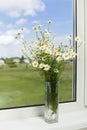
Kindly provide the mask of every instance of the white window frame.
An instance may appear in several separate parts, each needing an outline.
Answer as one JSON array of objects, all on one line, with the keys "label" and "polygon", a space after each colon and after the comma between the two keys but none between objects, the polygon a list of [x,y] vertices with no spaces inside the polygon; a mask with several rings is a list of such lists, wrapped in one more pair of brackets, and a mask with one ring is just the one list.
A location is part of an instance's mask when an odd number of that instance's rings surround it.
[{"label": "white window frame", "polygon": [[[76,102],[63,103],[59,104],[59,113],[61,114],[78,110],[84,110],[86,109],[85,104],[87,104],[87,100],[84,99],[87,99],[87,95],[85,91],[86,90],[87,92],[87,88],[84,88],[87,86],[87,82],[85,76],[87,77],[87,71],[86,69],[86,73],[84,73],[86,68],[85,68],[87,65],[87,58],[85,56],[87,52],[86,51],[84,52],[85,49],[84,49],[85,44],[83,44],[79,49],[78,47],[77,56],[78,54],[77,63],[77,90],[76,92],[77,98]],[[37,106],[35,107],[28,107],[13,109],[8,109],[0,110],[0,120],[6,120],[15,119],[19,119],[28,118],[32,116],[38,116],[43,115],[44,107],[45,106]],[[85,39],[87,40],[85,37],[86,36],[85,33],[87,33],[87,31],[83,28],[85,28],[85,25],[87,29],[87,26],[85,22],[87,22],[87,16],[85,20],[85,10],[87,13],[87,10],[85,6],[86,5],[87,5],[87,0],[77,0],[77,35],[81,37],[80,38],[84,41]],[[85,3],[86,1],[86,4]]]},{"label": "white window frame", "polygon": [[84,36],[85,44],[85,52],[84,50],[85,58],[85,65],[84,63],[85,69],[85,75],[84,73],[85,77],[85,91],[84,89],[85,93],[85,106],[87,106],[87,44],[86,46],[87,42],[87,6],[86,8],[87,4],[87,0],[85,0],[85,8],[84,6],[85,10],[85,14],[84,12],[85,19],[84,17],[85,23],[84,32],[85,32]]}]

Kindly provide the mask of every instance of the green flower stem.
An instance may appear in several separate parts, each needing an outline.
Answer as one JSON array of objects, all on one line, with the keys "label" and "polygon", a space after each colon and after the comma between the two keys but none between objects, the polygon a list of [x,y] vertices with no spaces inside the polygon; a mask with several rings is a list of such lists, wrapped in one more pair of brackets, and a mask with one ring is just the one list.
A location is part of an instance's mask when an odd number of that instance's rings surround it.
[{"label": "green flower stem", "polygon": [[[50,77],[51,80],[47,81],[46,82],[46,88],[47,86],[46,90],[47,88],[46,92],[46,96],[47,100],[46,98],[47,102],[46,100],[47,103],[47,106],[49,110],[50,108],[53,112],[54,113],[52,114],[57,113],[58,101],[58,85],[56,79],[54,81],[54,77]],[[52,81],[52,79],[53,79],[53,80]]]},{"label": "green flower stem", "polygon": [[57,112],[58,100],[58,92],[57,89],[58,91],[57,86],[58,88],[57,84],[53,83],[52,82],[51,89],[51,104],[53,113],[56,113]]}]

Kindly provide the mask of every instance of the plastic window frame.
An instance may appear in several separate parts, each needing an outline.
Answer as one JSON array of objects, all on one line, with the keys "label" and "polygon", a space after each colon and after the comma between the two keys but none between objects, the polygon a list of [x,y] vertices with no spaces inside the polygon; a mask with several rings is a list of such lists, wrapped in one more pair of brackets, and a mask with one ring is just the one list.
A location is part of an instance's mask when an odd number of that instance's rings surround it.
[{"label": "plastic window frame", "polygon": [[[71,102],[63,103],[59,104],[59,113],[61,114],[73,111],[86,109],[85,105],[84,104],[85,98],[84,94],[85,94],[84,90],[85,90],[84,86],[85,82],[85,77],[84,73],[85,69],[84,63],[85,59],[84,60],[85,55],[84,50],[84,43],[78,50],[77,48],[77,53],[78,57],[79,57],[81,58],[77,59],[77,89],[76,93],[77,97],[75,102]],[[45,106],[35,106],[33,107],[28,107],[20,108],[10,109],[0,110],[0,120],[6,120],[15,119],[19,119],[28,118],[34,116],[39,116],[43,115],[44,107]],[[84,41],[85,32],[84,30],[84,26],[85,22],[84,22],[85,2],[84,0],[77,0],[77,35],[80,36],[83,41]]]}]

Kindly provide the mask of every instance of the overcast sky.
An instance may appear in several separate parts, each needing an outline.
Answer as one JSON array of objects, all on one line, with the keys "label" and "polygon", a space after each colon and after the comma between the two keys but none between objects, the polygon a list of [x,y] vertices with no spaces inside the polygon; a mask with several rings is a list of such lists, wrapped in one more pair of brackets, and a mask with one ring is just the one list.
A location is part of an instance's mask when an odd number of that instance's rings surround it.
[{"label": "overcast sky", "polygon": [[56,33],[57,35],[56,41],[63,41],[66,37],[66,35],[68,35],[72,34],[72,28],[73,19],[72,21],[73,16],[72,11],[73,13],[72,6],[72,0],[0,0],[0,58],[3,57],[8,57],[21,56],[20,50],[21,46],[21,44],[17,42],[16,42],[14,37],[17,32],[21,27],[25,28],[25,34],[29,40],[29,42],[32,38],[32,27],[36,25],[37,24],[42,24],[46,28],[48,19],[53,21],[53,23],[51,27],[52,32]]}]

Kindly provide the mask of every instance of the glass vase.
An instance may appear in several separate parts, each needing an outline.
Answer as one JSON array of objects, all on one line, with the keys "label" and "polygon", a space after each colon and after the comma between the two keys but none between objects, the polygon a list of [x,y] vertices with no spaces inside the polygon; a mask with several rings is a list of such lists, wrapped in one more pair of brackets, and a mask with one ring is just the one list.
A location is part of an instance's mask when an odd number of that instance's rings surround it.
[{"label": "glass vase", "polygon": [[58,121],[58,83],[54,81],[46,81],[45,86],[45,106],[44,117],[46,122],[49,123],[54,123]]}]

